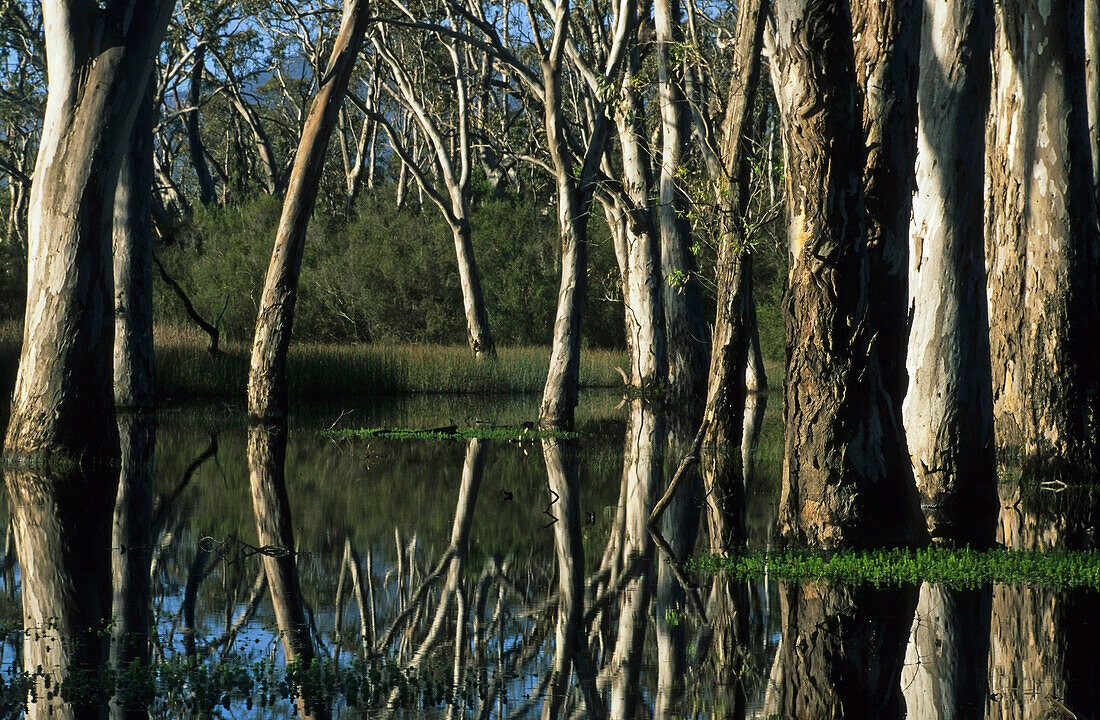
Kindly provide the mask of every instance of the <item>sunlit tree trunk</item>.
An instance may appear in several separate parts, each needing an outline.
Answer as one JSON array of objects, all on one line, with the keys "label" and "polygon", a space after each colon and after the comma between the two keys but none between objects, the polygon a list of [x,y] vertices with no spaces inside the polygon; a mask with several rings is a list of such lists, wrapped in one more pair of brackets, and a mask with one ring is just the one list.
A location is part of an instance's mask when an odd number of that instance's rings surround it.
[{"label": "sunlit tree trunk", "polygon": [[929,4],[925,11],[920,76],[918,149],[911,235],[910,286],[909,388],[903,408],[910,457],[929,531],[933,540],[976,545],[991,543],[996,513],[988,323],[984,298],[983,192],[985,155],[983,99],[988,98],[988,57],[992,18],[984,2],[971,0],[954,0]]},{"label": "sunlit tree trunk", "polygon": [[324,75],[325,79],[311,105],[288,183],[287,192],[263,291],[252,350],[248,392],[249,412],[254,419],[278,421],[286,417],[288,388],[286,363],[306,232],[318,191],[327,145],[362,42],[368,13],[363,0],[347,0],[344,6],[342,22]]},{"label": "sunlit tree trunk", "polygon": [[1043,4],[1008,0],[994,5],[993,86],[986,146],[986,254],[995,436],[998,448],[1043,460],[1076,463],[1092,461],[1095,451],[1097,384],[1095,343],[1097,235],[1086,103],[1083,3],[1064,0]]},{"label": "sunlit tree trunk", "polygon": [[1090,147],[1092,164],[1093,190],[1095,201],[1100,205],[1100,0],[1084,0],[1086,71],[1086,97],[1088,117]]},{"label": "sunlit tree trunk", "polygon": [[870,308],[870,272],[862,184],[864,172],[863,133],[857,108],[857,88],[851,47],[852,23],[843,6],[796,0],[780,0],[775,3],[777,22],[776,70],[780,78],[778,100],[786,137],[791,281],[785,300],[787,359],[785,399],[785,463],[778,522],[780,535],[788,543],[827,547],[909,543],[914,541],[918,510],[904,440],[894,403],[885,383]]},{"label": "sunlit tree trunk", "polygon": [[28,291],[22,350],[4,452],[11,459],[45,461],[54,456],[65,461],[111,459],[119,454],[112,385],[113,304],[112,300],[111,235],[116,185],[122,160],[121,148],[129,146],[134,119],[150,78],[153,54],[162,39],[174,1],[155,0],[136,6],[121,2],[98,4],[48,0],[42,4],[48,57],[49,92],[29,211]]}]

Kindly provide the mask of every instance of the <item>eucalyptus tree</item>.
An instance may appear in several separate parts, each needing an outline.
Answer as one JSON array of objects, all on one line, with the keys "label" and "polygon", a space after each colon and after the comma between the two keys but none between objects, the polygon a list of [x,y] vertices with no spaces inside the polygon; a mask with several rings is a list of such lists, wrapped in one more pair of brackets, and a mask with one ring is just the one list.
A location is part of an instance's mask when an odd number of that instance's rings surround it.
[{"label": "eucalyptus tree", "polygon": [[911,543],[917,536],[917,506],[899,415],[887,384],[870,306],[871,271],[864,194],[865,153],[861,151],[865,138],[859,111],[852,19],[840,6],[793,0],[777,0],[773,79],[784,131],[788,185],[790,284],[785,300],[787,351],[785,399],[785,460],[778,523],[781,536],[789,542],[821,547]]},{"label": "eucalyptus tree", "polygon": [[287,186],[287,191],[261,299],[252,350],[248,389],[249,414],[256,421],[283,421],[287,412],[287,359],[306,232],[316,199],[328,143],[364,37],[367,21],[366,6],[361,0],[347,0],[325,72],[319,76],[321,84],[308,114]]},{"label": "eucalyptus tree", "polygon": [[1097,356],[1094,350],[1098,251],[1096,197],[1090,163],[1091,151],[1089,129],[1084,3],[1059,0],[1047,7],[1013,0],[994,6],[993,83],[987,132],[986,195],[986,255],[995,437],[999,449],[1032,457],[1084,464],[1095,460],[1098,385]]},{"label": "eucalyptus tree", "polygon": [[3,239],[25,249],[27,212],[45,103],[46,71],[45,44],[42,16],[27,2],[7,2],[0,10],[0,49],[8,59],[0,66],[0,175],[6,182],[9,201]]},{"label": "eucalyptus tree", "polygon": [[991,543],[996,510],[989,337],[985,292],[983,217],[985,153],[985,109],[989,96],[989,56],[993,19],[983,2],[955,0],[930,4],[925,10],[920,66],[918,145],[910,243],[910,331],[907,364],[909,379],[904,405],[905,429],[912,466],[932,539],[978,545]]},{"label": "eucalyptus tree", "polygon": [[[471,56],[455,37],[448,35],[437,36],[447,59],[441,59],[429,52],[435,45],[420,46],[418,37],[400,37],[396,31],[382,23],[372,32],[371,40],[377,53],[389,70],[387,80],[382,82],[383,90],[410,111],[431,151],[424,164],[416,163],[385,116],[363,107],[387,128],[391,143],[419,185],[441,212],[453,236],[469,344],[476,357],[495,357],[495,345],[489,326],[479,271],[475,260],[470,223],[470,187],[473,158],[470,127],[471,115],[469,79],[474,73]],[[465,31],[465,19],[443,4],[441,21],[459,31]],[[391,0],[403,17],[415,23],[417,16],[399,0]]]},{"label": "eucalyptus tree", "polygon": [[30,203],[28,230],[28,296],[23,344],[5,447],[8,457],[43,460],[53,457],[100,459],[118,457],[112,388],[113,309],[111,273],[111,239],[116,184],[123,157],[117,148],[127,146],[137,112],[152,71],[154,53],[164,34],[174,1],[156,0],[136,6],[120,1],[97,5],[51,0],[41,7],[45,20],[49,92]]}]

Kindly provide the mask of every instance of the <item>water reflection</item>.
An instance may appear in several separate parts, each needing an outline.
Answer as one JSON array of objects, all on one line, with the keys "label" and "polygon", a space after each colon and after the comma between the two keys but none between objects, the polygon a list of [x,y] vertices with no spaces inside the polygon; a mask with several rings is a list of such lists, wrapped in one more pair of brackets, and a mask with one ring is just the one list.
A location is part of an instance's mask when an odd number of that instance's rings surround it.
[{"label": "water reflection", "polygon": [[[4,703],[11,703],[20,666],[37,689],[26,716],[73,718],[293,717],[570,718],[1021,718],[1096,717],[1100,600],[1096,593],[1010,585],[956,591],[937,586],[880,588],[690,577],[675,562],[706,548],[729,549],[760,532],[745,505],[711,503],[705,463],[684,479],[658,514],[654,510],[692,444],[694,420],[657,412],[638,399],[625,405],[621,418],[578,440],[336,443],[313,432],[332,419],[287,426],[240,426],[208,415],[196,418],[129,416],[120,419],[123,461],[116,473],[53,475],[6,471],[16,560],[0,578],[20,606],[3,647]],[[1016,548],[1068,549],[1093,546],[1097,513],[1091,494],[1054,493],[1031,481],[1003,488],[999,541]],[[740,456],[747,503],[774,496],[777,479],[766,451],[756,465]]]}]

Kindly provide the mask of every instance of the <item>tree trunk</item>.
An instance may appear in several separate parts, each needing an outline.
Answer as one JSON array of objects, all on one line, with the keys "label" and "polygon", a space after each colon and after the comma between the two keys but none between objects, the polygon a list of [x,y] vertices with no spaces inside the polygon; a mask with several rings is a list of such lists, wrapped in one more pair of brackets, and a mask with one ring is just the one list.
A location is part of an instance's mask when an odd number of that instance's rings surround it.
[{"label": "tree trunk", "polygon": [[893,401],[896,423],[901,423],[901,404],[907,389],[906,373],[908,290],[908,242],[913,186],[913,169],[915,156],[916,102],[920,45],[921,0],[868,0],[850,3],[857,99],[861,104],[864,157],[863,184],[866,241],[870,262],[869,318],[876,334],[884,384]]},{"label": "tree trunk", "polygon": [[200,131],[199,112],[205,66],[206,45],[200,41],[193,54],[193,64],[189,82],[188,103],[190,107],[186,115],[186,127],[189,152],[199,187],[200,202],[205,206],[213,205],[217,199],[215,183],[210,172]]},{"label": "tree trunk", "polygon": [[934,540],[957,544],[986,545],[992,542],[996,509],[988,323],[984,301],[983,192],[985,155],[982,99],[988,97],[988,58],[992,19],[982,1],[954,0],[930,4],[925,12],[920,76],[918,149],[911,235],[910,286],[909,390],[904,402],[904,419],[912,465],[930,535]]},{"label": "tree trunk", "polygon": [[288,392],[286,363],[306,232],[314,207],[328,142],[359,51],[366,25],[367,11],[363,0],[346,0],[342,22],[324,75],[325,79],[312,103],[295,157],[260,305],[252,351],[248,390],[249,412],[253,419],[278,421],[286,417]]},{"label": "tree trunk", "polygon": [[751,315],[751,255],[746,251],[741,222],[744,210],[740,183],[736,182],[744,163],[745,133],[754,103],[758,80],[765,14],[762,0],[749,0],[739,5],[737,36],[734,43],[733,64],[721,135],[720,161],[713,178],[718,200],[720,242],[716,270],[717,302],[711,352],[704,420],[706,427],[700,462],[705,486],[711,552],[728,552],[744,541],[744,482],[741,447],[750,335],[748,325]]},{"label": "tree trunk", "polygon": [[475,260],[468,217],[464,213],[453,233],[461,289],[469,343],[477,358],[495,357],[496,353],[495,343],[490,331],[485,303],[480,281],[480,274]]},{"label": "tree trunk", "polygon": [[987,139],[986,255],[995,430],[998,449],[1038,459],[1073,464],[1094,460],[1097,387],[1095,340],[1097,245],[1095,202],[1088,159],[1090,155],[1085,85],[1085,50],[1083,41],[1081,3],[1057,0],[1048,7],[1015,0],[995,4],[993,87]]},{"label": "tree trunk", "polygon": [[789,289],[785,299],[787,362],[785,398],[785,461],[777,529],[785,542],[825,548],[913,543],[918,510],[904,440],[893,401],[885,384],[869,307],[870,276],[862,191],[864,138],[858,113],[849,17],[840,5],[818,5],[804,0],[780,0],[776,5],[778,44],[775,60],[780,78],[778,101],[786,136],[791,268]]},{"label": "tree trunk", "polygon": [[1086,96],[1092,169],[1093,191],[1095,201],[1100,205],[1100,0],[1084,0],[1086,71]]},{"label": "tree trunk", "polygon": [[113,302],[110,240],[116,187],[123,154],[117,150],[130,144],[134,118],[149,82],[154,52],[162,38],[174,3],[170,0],[156,0],[128,10],[126,18],[118,17],[119,8],[48,0],[43,3],[48,55],[49,92],[29,212],[28,292],[22,351],[4,454],[20,461],[44,462],[55,456],[64,462],[112,460],[119,455],[112,386]]},{"label": "tree trunk", "polygon": [[153,99],[151,85],[143,100],[134,123],[133,139],[126,150],[116,190],[113,228],[115,305],[114,366],[114,394],[116,406],[138,409],[152,409],[156,402],[153,336],[153,283],[152,272],[153,234],[151,208],[153,181]]},{"label": "tree trunk", "polygon": [[658,220],[660,232],[661,282],[668,360],[668,383],[671,402],[688,401],[699,403],[706,392],[707,331],[702,312],[702,298],[692,246],[691,228],[686,219],[687,206],[677,184],[689,131],[689,115],[682,88],[683,77],[671,55],[675,46],[684,41],[680,25],[680,3],[676,0],[657,0],[654,5],[658,75],[658,100],[660,109],[662,145],[660,159]]}]

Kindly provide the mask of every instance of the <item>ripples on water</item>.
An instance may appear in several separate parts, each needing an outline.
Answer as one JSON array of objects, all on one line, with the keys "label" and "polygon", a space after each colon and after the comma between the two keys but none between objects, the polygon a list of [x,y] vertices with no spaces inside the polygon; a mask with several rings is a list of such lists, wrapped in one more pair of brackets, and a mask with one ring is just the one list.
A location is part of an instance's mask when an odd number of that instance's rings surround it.
[{"label": "ripples on water", "polygon": [[[247,427],[240,408],[204,405],[160,412],[156,427],[141,419],[123,419],[123,479],[7,472],[9,524],[0,576],[3,686],[0,714],[17,717],[30,690],[30,717],[155,717],[720,718],[1096,718],[1100,598],[1094,591],[1004,585],[962,591],[929,584],[892,588],[682,576],[652,541],[645,522],[694,434],[692,425],[604,395],[584,400],[578,441],[331,440],[318,432],[330,427],[519,424],[534,415],[536,398],[491,403],[483,399],[417,398],[360,408],[314,407],[292,419],[290,429]],[[1093,543],[1091,492],[1052,508],[1006,488],[998,537],[1010,547],[1075,548]],[[779,410],[772,407],[762,419],[744,515],[750,546],[767,546],[782,468]],[[689,478],[657,525],[666,549],[681,558],[707,549],[708,501],[698,478]]]}]

